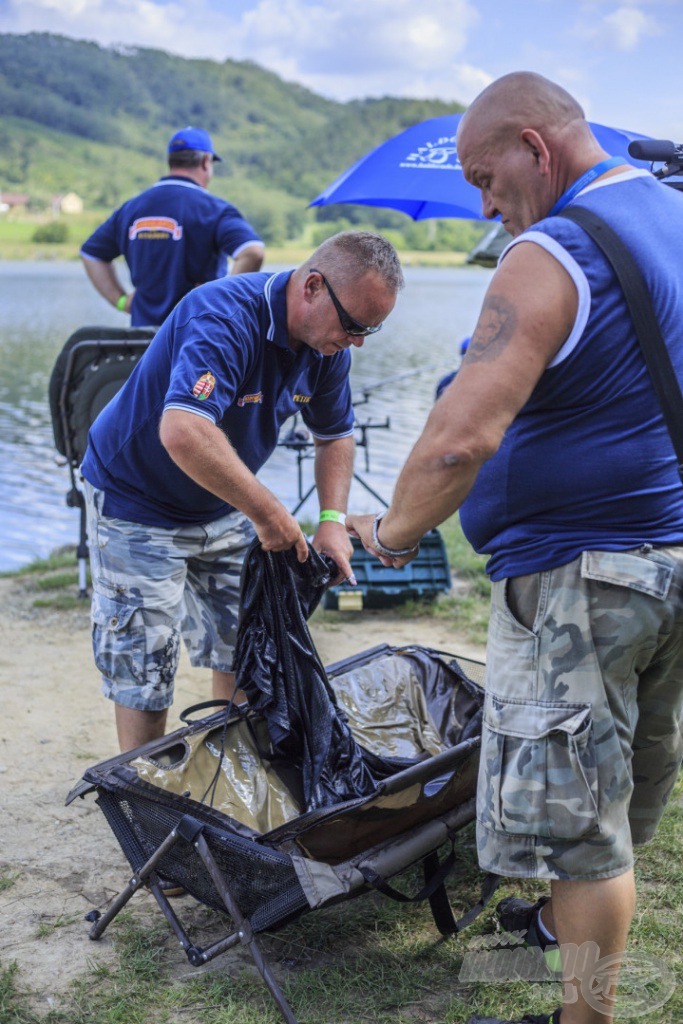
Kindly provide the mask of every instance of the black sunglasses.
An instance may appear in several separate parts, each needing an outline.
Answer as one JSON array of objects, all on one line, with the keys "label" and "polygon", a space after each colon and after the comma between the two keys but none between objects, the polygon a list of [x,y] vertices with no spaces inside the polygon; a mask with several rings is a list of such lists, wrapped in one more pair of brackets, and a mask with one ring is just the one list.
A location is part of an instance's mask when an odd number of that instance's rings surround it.
[{"label": "black sunglasses", "polygon": [[309,272],[319,274],[324,283],[336,310],[341,326],[346,335],[351,336],[366,336],[374,334],[381,330],[383,323],[376,326],[365,325],[352,317],[347,313],[337,298],[332,288],[324,274],[315,268],[311,268]]}]

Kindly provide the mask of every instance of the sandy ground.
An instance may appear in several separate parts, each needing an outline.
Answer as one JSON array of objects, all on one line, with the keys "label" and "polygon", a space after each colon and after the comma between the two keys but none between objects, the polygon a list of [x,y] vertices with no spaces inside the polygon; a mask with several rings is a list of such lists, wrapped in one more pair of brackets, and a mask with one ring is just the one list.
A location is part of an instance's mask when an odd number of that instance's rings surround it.
[{"label": "sandy ground", "polygon": [[[90,961],[105,963],[115,960],[108,932],[98,944],[88,940],[85,913],[104,906],[126,883],[131,871],[107,823],[91,795],[65,808],[66,795],[88,766],[117,753],[112,706],[100,695],[98,676],[91,659],[88,608],[65,612],[34,609],[26,585],[19,580],[0,579],[0,601],[4,610],[0,626],[0,671],[3,727],[0,733],[0,877],[14,882],[0,893],[0,962],[4,966],[15,960],[19,967],[18,985],[31,992],[36,1010],[46,1011],[65,994],[73,979],[87,973]],[[417,643],[481,657],[482,651],[458,640],[457,633],[445,620],[401,619],[386,610],[352,613],[339,623],[315,625],[313,635],[325,665],[381,643]],[[178,726],[178,711],[209,696],[208,673],[193,669],[183,655],[168,729]],[[148,909],[151,920],[158,924],[161,917],[150,894],[139,892],[131,905]],[[178,949],[177,977],[193,972]],[[214,962],[229,971],[232,952]],[[208,912],[187,898],[182,902],[191,903],[206,918]]]}]

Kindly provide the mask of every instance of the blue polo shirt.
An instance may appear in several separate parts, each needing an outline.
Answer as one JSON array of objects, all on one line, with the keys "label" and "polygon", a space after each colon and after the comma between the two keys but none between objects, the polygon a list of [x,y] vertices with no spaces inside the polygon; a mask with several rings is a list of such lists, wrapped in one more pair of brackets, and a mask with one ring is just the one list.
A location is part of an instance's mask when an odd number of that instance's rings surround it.
[{"label": "blue polo shirt", "polygon": [[205,417],[221,428],[244,463],[256,474],[274,450],[282,423],[298,411],[315,437],[328,440],[352,435],[354,419],[349,381],[350,355],[348,349],[326,357],[305,345],[296,353],[289,349],[286,322],[286,286],[292,271],[272,275],[257,273],[225,278],[198,288],[181,301],[156,335],[126,383],[92,425],[81,473],[96,487],[105,491],[103,515],[153,526],[170,527],[214,521],[233,508],[195,482],[173,462],[159,440],[159,425],[164,409],[181,409]]},{"label": "blue polo shirt", "polygon": [[215,196],[189,178],[179,175],[163,177],[152,187],[123,204],[90,237],[81,248],[81,255],[87,259],[110,262],[120,255],[125,257],[135,289],[131,312],[131,326],[160,325],[179,300],[196,286],[226,276],[228,256],[235,257],[244,247],[262,240],[234,206]]}]

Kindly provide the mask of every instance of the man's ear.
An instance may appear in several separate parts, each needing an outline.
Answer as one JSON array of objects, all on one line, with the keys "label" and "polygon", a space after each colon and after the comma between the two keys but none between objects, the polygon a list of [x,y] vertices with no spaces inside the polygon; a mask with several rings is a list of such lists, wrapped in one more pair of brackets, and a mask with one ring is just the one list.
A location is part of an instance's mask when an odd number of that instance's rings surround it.
[{"label": "man's ear", "polygon": [[322,280],[318,274],[314,274],[309,272],[303,282],[303,291],[305,299],[309,302],[316,297],[323,286]]},{"label": "man's ear", "polygon": [[547,146],[541,135],[534,129],[528,128],[521,131],[520,136],[523,142],[530,151],[538,165],[539,169],[542,173],[547,173],[550,166],[550,154]]}]

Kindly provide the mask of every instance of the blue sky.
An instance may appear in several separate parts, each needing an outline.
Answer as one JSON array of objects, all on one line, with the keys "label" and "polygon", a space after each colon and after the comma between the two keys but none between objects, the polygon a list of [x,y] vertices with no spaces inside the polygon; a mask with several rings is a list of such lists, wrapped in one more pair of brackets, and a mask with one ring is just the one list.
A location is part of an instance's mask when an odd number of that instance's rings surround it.
[{"label": "blue sky", "polygon": [[683,143],[683,97],[677,84],[683,41],[683,0],[419,0],[149,0],[0,0],[0,32],[48,31],[109,44],[156,47],[187,57],[251,59],[290,80],[297,81],[324,95],[341,100],[367,96],[396,95],[469,101],[489,82],[505,72],[523,69],[544,73],[569,89],[583,104],[590,120]]}]

